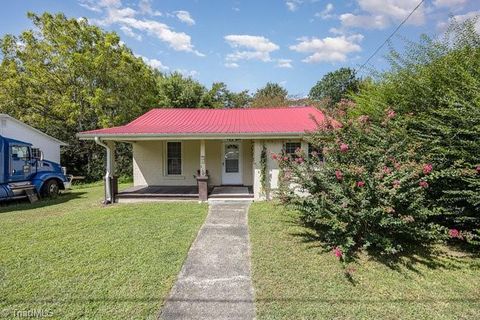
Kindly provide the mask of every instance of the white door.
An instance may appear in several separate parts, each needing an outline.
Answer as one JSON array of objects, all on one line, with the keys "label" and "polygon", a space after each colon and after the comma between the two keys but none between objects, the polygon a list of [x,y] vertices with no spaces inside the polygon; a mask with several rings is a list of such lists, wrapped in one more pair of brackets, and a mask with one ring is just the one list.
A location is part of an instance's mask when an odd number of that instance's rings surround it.
[{"label": "white door", "polygon": [[242,161],[241,142],[224,142],[223,145],[222,170],[222,184],[227,185],[240,185],[243,183],[242,178]]}]

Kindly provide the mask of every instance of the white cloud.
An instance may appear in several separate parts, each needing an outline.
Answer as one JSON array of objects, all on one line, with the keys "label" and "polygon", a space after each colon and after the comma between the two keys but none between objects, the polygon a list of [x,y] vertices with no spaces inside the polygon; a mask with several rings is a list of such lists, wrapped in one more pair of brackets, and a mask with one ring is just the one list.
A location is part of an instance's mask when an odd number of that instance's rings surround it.
[{"label": "white cloud", "polygon": [[120,28],[126,35],[135,39],[139,41],[143,40],[142,39],[141,35],[140,35],[136,33],[129,27],[125,26],[121,26]]},{"label": "white cloud", "polygon": [[292,50],[299,52],[311,54],[301,61],[308,63],[329,62],[342,62],[346,61],[348,54],[361,51],[361,48],[359,44],[363,39],[363,35],[359,34],[354,34],[356,35],[347,36],[327,37],[322,39],[316,38],[308,38],[304,37],[299,39],[299,43],[288,47]]},{"label": "white cloud", "polygon": [[480,10],[475,10],[477,11],[471,11],[461,15],[455,15],[449,18],[447,22],[442,22],[437,25],[441,29],[445,29],[451,22],[455,21],[459,23],[461,23],[467,20],[472,19],[477,19],[475,22],[475,28],[478,33],[480,33]]},{"label": "white cloud", "polygon": [[223,38],[232,46],[230,47],[237,49],[236,51],[227,55],[226,60],[229,62],[237,62],[241,60],[258,60],[266,62],[271,61],[270,53],[279,49],[279,46],[272,42],[268,39],[264,37],[260,36],[244,35],[228,35]]},{"label": "white cloud", "polygon": [[318,17],[324,20],[329,19],[334,17],[334,15],[332,13],[334,7],[332,3],[328,3],[323,11],[315,13],[315,17]]},{"label": "white cloud", "polygon": [[236,63],[232,62],[228,63],[228,62],[224,64],[225,67],[230,68],[237,68],[240,66]]},{"label": "white cloud", "polygon": [[198,77],[199,76],[199,72],[195,70],[179,69],[176,70],[176,72],[178,72],[187,77],[194,78]]},{"label": "white cloud", "polygon": [[228,35],[224,37],[227,42],[234,48],[243,47],[257,51],[267,52],[271,52],[279,49],[279,46],[272,42],[268,39],[262,36],[242,35]]},{"label": "white cloud", "polygon": [[[98,3],[93,0],[81,0],[82,3],[90,5],[100,9],[106,16],[99,20],[91,19],[99,25],[108,26],[116,23],[125,32],[134,32],[134,30],[146,33],[157,38],[166,43],[174,50],[179,51],[191,52],[199,56],[203,56],[205,55],[196,50],[191,42],[191,37],[187,34],[183,32],[177,32],[167,25],[158,21],[141,17],[140,18],[141,12],[128,7],[122,7],[121,0],[102,0]],[[144,5],[144,8],[139,10],[146,10],[149,8]]]},{"label": "white cloud", "polygon": [[188,11],[180,10],[181,11],[176,11],[174,12],[176,16],[181,22],[185,23],[190,26],[195,24],[195,20],[193,19]]},{"label": "white cloud", "polygon": [[277,67],[282,68],[293,68],[292,61],[291,59],[278,59],[277,62]]},{"label": "white cloud", "polygon": [[169,70],[169,67],[165,66],[160,60],[155,59],[151,59],[141,55],[134,55],[137,57],[142,58],[142,59],[145,63],[153,68],[157,69],[161,71],[165,71]]},{"label": "white cloud", "polygon": [[344,27],[361,27],[369,29],[382,29],[388,27],[390,23],[387,17],[380,15],[375,16],[361,15],[356,15],[349,13],[343,14],[339,17],[341,22]]},{"label": "white cloud", "polygon": [[138,4],[138,5],[140,12],[140,13],[145,14],[156,16],[162,16],[163,14],[159,11],[153,10],[151,6],[151,0],[140,0]]},{"label": "white cloud", "polygon": [[[387,27],[393,23],[398,22],[406,18],[410,13],[418,4],[420,0],[356,0],[361,10],[360,14],[346,13],[341,15],[340,18],[343,26],[348,27],[355,27],[374,28],[381,29]],[[425,14],[425,6],[423,3],[409,19],[406,23],[418,26],[424,24],[426,19]]]},{"label": "white cloud", "polygon": [[433,2],[434,6],[439,7],[455,7],[462,6],[467,3],[467,0],[434,0]]},{"label": "white cloud", "polygon": [[298,6],[304,1],[298,0],[287,0],[285,3],[287,7],[288,10],[294,12],[292,11],[296,11],[298,8]]}]

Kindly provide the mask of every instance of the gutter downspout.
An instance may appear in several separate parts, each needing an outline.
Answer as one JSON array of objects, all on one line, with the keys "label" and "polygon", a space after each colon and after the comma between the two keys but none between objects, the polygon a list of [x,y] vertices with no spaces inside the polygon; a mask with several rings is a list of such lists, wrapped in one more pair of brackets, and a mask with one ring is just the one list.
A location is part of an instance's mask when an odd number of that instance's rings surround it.
[{"label": "gutter downspout", "polygon": [[109,204],[113,203],[113,197],[111,187],[112,169],[111,165],[112,153],[110,148],[107,144],[103,143],[99,137],[95,137],[94,139],[96,143],[97,144],[105,148],[106,150],[106,155],[107,159],[105,179],[104,178],[105,183],[106,193],[104,204]]}]

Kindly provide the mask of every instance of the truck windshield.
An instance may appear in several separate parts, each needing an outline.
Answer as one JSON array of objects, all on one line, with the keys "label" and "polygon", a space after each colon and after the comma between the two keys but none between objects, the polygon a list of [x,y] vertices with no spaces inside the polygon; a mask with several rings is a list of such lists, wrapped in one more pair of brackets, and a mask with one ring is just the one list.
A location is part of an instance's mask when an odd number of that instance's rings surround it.
[{"label": "truck windshield", "polygon": [[11,149],[12,158],[15,159],[27,160],[30,159],[29,150],[29,148],[25,146],[12,146]]}]

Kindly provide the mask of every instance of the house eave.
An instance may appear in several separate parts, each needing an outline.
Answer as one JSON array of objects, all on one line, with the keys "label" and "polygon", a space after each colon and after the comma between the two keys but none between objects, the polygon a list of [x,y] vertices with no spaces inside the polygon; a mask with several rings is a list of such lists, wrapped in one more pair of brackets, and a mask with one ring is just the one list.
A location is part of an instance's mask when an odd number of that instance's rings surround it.
[{"label": "house eave", "polygon": [[111,134],[89,133],[80,133],[76,136],[81,140],[93,140],[97,137],[103,140],[120,141],[126,141],[159,140],[168,140],[172,139],[183,140],[207,140],[230,139],[296,139],[301,138],[309,132],[288,132],[276,133],[274,132],[266,133],[186,133],[182,134],[176,133],[160,134],[156,133],[148,134]]}]

